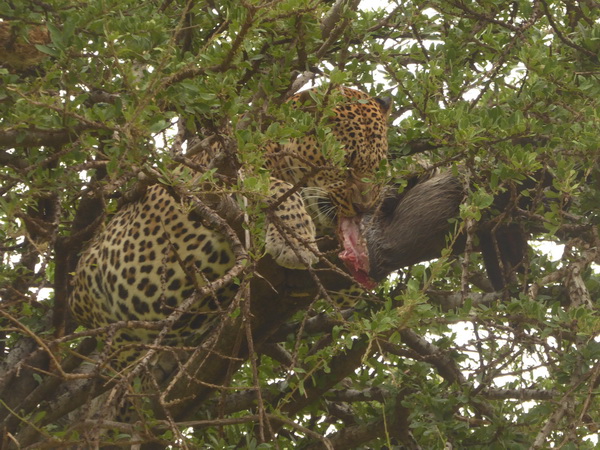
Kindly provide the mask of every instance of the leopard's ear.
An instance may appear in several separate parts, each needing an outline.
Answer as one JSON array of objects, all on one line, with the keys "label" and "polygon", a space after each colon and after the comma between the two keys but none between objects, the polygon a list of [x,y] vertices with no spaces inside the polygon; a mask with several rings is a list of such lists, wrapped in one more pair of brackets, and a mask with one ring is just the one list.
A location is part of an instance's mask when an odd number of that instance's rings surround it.
[{"label": "leopard's ear", "polygon": [[393,101],[391,96],[386,96],[384,97],[375,97],[375,101],[379,104],[384,115],[387,116],[391,111]]}]

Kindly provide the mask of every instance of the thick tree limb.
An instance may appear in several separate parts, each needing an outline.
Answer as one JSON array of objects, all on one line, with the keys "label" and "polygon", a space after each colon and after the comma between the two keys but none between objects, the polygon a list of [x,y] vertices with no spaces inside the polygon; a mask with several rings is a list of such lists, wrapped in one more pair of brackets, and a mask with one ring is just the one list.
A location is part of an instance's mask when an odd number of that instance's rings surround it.
[{"label": "thick tree limb", "polygon": [[87,130],[94,129],[88,124],[80,124],[68,128],[48,130],[34,129],[0,129],[0,147],[6,148],[21,147],[58,146],[75,141],[80,134]]},{"label": "thick tree limb", "polygon": [[538,389],[504,389],[488,388],[481,391],[481,395],[491,400],[505,400],[509,399],[524,400],[550,400],[557,399],[560,393],[554,390]]},{"label": "thick tree limb", "polygon": [[339,25],[344,20],[343,15],[348,11],[354,11],[357,9],[360,2],[359,0],[337,0],[332,7],[324,17],[321,23],[321,32],[324,41],[336,39],[338,35],[333,33],[344,28]]}]

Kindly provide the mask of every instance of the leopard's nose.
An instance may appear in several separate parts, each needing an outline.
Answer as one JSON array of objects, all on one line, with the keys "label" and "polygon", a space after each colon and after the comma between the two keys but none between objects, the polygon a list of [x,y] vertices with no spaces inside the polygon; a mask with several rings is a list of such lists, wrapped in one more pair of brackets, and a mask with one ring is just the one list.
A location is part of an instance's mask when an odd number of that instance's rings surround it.
[{"label": "leopard's nose", "polygon": [[373,186],[366,187],[362,186],[360,187],[354,187],[350,201],[353,208],[356,212],[358,214],[364,213],[370,210],[375,206],[377,197],[377,189]]},{"label": "leopard's nose", "polygon": [[366,212],[370,209],[369,205],[362,202],[353,202],[352,205],[353,208],[356,213],[356,215],[362,214]]},{"label": "leopard's nose", "polygon": [[357,180],[351,180],[353,181],[347,184],[347,191],[349,195],[348,199],[350,203],[358,214],[363,213],[373,208],[378,197],[378,186],[372,183],[369,183]]}]

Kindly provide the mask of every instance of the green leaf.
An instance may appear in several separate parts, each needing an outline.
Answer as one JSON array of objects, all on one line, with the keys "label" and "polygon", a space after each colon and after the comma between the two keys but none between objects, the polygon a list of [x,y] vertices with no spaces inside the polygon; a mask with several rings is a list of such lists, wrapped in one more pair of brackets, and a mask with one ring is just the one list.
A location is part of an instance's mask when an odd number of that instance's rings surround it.
[{"label": "green leaf", "polygon": [[160,119],[148,126],[148,131],[153,134],[158,133],[166,129],[171,126],[171,122],[164,119]]}]

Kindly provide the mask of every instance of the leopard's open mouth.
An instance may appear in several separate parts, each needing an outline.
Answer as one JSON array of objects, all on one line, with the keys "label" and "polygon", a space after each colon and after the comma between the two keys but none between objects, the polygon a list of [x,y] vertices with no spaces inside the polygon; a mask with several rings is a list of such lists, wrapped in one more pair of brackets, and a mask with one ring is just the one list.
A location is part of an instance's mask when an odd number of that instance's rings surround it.
[{"label": "leopard's open mouth", "polygon": [[343,249],[339,254],[340,258],[344,263],[356,281],[364,287],[368,289],[373,289],[376,285],[375,281],[369,277],[369,256],[366,243],[361,231],[361,221],[359,216],[353,217],[340,217],[338,224],[338,233]]}]

